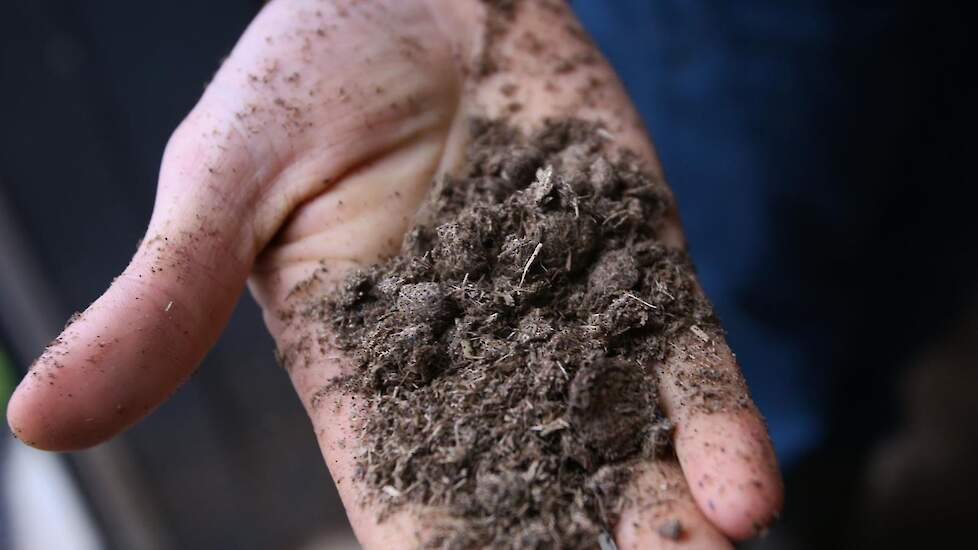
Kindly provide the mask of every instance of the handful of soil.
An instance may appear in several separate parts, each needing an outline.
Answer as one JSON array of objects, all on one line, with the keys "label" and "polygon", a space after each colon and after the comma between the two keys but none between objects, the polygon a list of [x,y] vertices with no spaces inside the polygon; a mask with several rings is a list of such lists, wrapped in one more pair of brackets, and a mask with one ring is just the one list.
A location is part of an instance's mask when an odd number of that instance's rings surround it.
[{"label": "handful of soil", "polygon": [[426,207],[424,219],[406,236],[399,256],[350,276],[340,290],[309,309],[328,319],[339,346],[353,358],[356,370],[330,390],[357,392],[363,405],[358,433],[364,446],[357,475],[369,496],[387,512],[418,504],[440,509],[450,520],[435,526],[429,545],[444,548],[593,548],[613,528],[623,504],[622,494],[638,460],[653,460],[670,446],[671,426],[657,404],[655,365],[665,357],[677,332],[716,326],[711,307],[697,292],[686,254],[663,246],[656,235],[672,200],[664,186],[627,151],[608,156],[603,129],[579,120],[550,121],[529,137],[503,123],[476,120],[463,172],[439,182]]}]

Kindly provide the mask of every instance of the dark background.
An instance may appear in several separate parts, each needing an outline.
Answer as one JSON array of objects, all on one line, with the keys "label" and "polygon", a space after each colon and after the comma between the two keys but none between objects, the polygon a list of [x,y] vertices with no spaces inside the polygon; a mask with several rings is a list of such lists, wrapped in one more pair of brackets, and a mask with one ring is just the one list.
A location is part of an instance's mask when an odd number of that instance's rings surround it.
[{"label": "dark background", "polygon": [[[976,523],[974,457],[978,350],[978,226],[974,198],[974,47],[963,11],[952,3],[773,1],[747,2],[584,0],[571,2],[625,81],[652,132],[681,205],[695,259],[771,428],[789,483],[785,518],[760,548],[895,547],[951,541]],[[0,341],[22,371],[72,312],[84,309],[128,262],[149,218],[163,145],[259,7],[257,0],[143,2],[46,0],[10,0],[0,6],[0,284]],[[295,548],[324,532],[349,529],[305,418],[284,373],[274,366],[272,347],[251,297],[244,297],[221,341],[189,384],[147,420],[101,451],[67,457],[110,543],[118,548]]]},{"label": "dark background", "polygon": [[[128,263],[145,229],[152,206],[160,159],[167,137],[198,99],[205,85],[260,7],[261,1],[223,0],[162,2],[25,0],[0,3],[0,199],[18,235],[4,234],[0,242],[16,240],[28,256],[17,264],[35,264],[39,278],[28,307],[54,310],[34,314],[56,319],[38,330],[52,339],[70,313],[84,309]],[[274,363],[273,344],[250,297],[244,297],[225,334],[194,377],[174,398],[125,436],[115,450],[129,466],[128,486],[139,488],[138,494],[109,498],[101,485],[85,487],[102,520],[144,523],[145,535],[167,548],[293,548],[319,531],[347,524],[307,420],[287,377]],[[27,344],[21,313],[3,301],[3,336],[15,361],[24,371],[42,348]],[[115,470],[115,463],[95,463],[88,468]],[[131,513],[132,498],[140,499],[140,513]],[[108,532],[108,541],[128,547]]]}]

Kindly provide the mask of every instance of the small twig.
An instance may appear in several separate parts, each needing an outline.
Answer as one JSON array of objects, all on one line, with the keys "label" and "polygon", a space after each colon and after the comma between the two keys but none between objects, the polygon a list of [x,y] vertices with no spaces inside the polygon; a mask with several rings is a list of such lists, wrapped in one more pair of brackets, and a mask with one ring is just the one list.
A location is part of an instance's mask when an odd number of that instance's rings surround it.
[{"label": "small twig", "polygon": [[690,326],[690,331],[692,332],[699,338],[704,342],[708,343],[710,340],[709,336],[700,328],[696,325]]},{"label": "small twig", "polygon": [[652,309],[658,309],[657,306],[639,298],[630,293],[625,292],[624,295],[635,300],[644,305]]},{"label": "small twig", "polygon": [[671,299],[675,300],[675,297],[669,293],[666,289],[665,285],[660,281],[656,281],[656,286],[658,291],[664,294]]},{"label": "small twig", "polygon": [[566,379],[569,379],[569,376],[567,372],[559,360],[556,363]]},{"label": "small twig", "polygon": [[520,289],[525,281],[528,271],[532,263],[537,257],[543,247],[542,243],[538,243],[535,248],[533,252],[526,263],[522,273],[521,279],[517,289]]},{"label": "small twig", "polygon": [[612,213],[605,218],[602,222],[602,225],[606,225],[614,219],[620,216],[623,216],[628,214],[627,210],[622,209]]},{"label": "small twig", "polygon": [[464,277],[462,282],[457,286],[451,287],[461,292],[464,298],[465,297],[469,275],[467,272]]},{"label": "small twig", "polygon": [[606,530],[599,535],[598,539],[598,543],[600,550],[619,550],[613,539]]},{"label": "small twig", "polygon": [[558,431],[564,430],[570,427],[569,423],[565,419],[560,418],[546,424],[531,426],[530,431],[539,432],[540,435],[545,437]]},{"label": "small twig", "polygon": [[513,355],[512,352],[510,352],[497,359],[494,363],[494,364],[498,364],[506,359],[507,359]]}]

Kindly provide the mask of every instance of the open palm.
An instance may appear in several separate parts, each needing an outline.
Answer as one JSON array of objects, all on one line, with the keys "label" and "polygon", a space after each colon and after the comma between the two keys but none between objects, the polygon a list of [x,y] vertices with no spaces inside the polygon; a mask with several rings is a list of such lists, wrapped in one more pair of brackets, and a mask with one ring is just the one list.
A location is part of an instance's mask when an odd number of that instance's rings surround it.
[{"label": "open palm", "polygon": [[[349,268],[369,264],[395,252],[434,179],[458,166],[468,137],[467,122],[472,116],[503,116],[529,130],[548,117],[571,116],[602,122],[618,143],[658,166],[652,147],[611,69],[592,48],[564,2],[524,1],[519,18],[486,24],[488,2],[476,0],[350,1],[277,0],[270,3],[250,26],[201,99],[170,140],[163,159],[155,208],[145,237],[131,263],[103,296],[74,321],[41,357],[12,399],[7,413],[13,430],[23,441],[44,449],[69,450],[97,444],[131,425],[168,397],[190,374],[216,340],[245,285],[249,285],[281,350],[297,345],[312,328],[289,324],[283,319],[298,286],[324,267],[319,283],[336,282]],[[666,496],[624,512],[615,536],[621,548],[726,548],[728,538],[746,538],[768,523],[781,505],[780,479],[764,426],[752,407],[713,414],[694,406],[681,381],[692,360],[675,357],[661,367],[660,391],[675,426],[677,460],[650,464],[630,490]],[[325,460],[336,480],[350,479],[355,468],[347,398],[338,395],[332,407],[311,407],[314,393],[341,370],[344,359],[327,350],[313,350],[316,369],[290,369],[292,380],[311,417]],[[378,524],[376,511],[360,503],[357,484],[338,484],[357,536],[369,549],[416,546],[421,523],[415,513],[403,513]],[[741,392],[742,379],[729,351],[720,343],[719,352],[694,358],[725,374],[717,379]],[[685,535],[676,542],[656,532],[663,520],[679,518]],[[682,238],[676,221],[671,241],[682,247]]]}]

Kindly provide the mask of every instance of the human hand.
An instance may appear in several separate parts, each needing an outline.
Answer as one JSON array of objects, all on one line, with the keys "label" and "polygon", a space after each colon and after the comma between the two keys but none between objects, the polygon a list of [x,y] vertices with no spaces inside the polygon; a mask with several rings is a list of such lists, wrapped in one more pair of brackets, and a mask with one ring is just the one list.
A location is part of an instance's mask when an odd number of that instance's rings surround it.
[{"label": "human hand", "polygon": [[[494,73],[481,72],[473,60],[485,60],[485,3],[474,0],[342,2],[279,0],[270,3],[250,26],[201,99],[170,140],[161,167],[157,200],[146,236],[131,263],[103,296],[74,321],[42,356],[9,403],[8,418],[15,433],[28,444],[49,450],[70,450],[95,445],[133,424],[167,398],[190,374],[219,335],[246,282],[263,309],[266,323],[281,348],[302,338],[301,329],[284,323],[278,314],[289,306],[289,292],[324,262],[333,281],[350,268],[367,265],[394,253],[433,180],[458,166],[467,139],[466,122],[471,116],[506,116],[517,125],[532,129],[547,117],[570,116],[602,122],[621,144],[658,166],[653,150],[612,70],[601,60],[573,71],[553,71],[559,61],[594,55],[563,2],[525,2],[522,15],[503,33],[493,34],[493,48],[512,54]],[[729,547],[728,538],[746,538],[768,523],[781,504],[780,479],[764,426],[753,407],[710,413],[697,406],[682,382],[684,374],[708,361],[721,374],[722,391],[744,393],[742,378],[728,349],[717,341],[718,355],[671,358],[663,368],[659,390],[674,424],[677,460],[652,463],[631,490],[670,486],[669,498],[647,507],[626,510],[615,533],[620,548]],[[335,479],[351,479],[356,464],[352,446],[337,443],[350,437],[350,405],[312,408],[314,394],[340,371],[340,364],[326,352],[318,359],[323,368],[291,370],[292,380],[311,417],[325,459]],[[357,485],[345,482],[338,487],[357,535],[366,547],[399,548],[416,544],[417,518],[405,513],[378,524],[376,509],[359,505]],[[678,543],[660,536],[656,530],[665,518],[679,518],[685,535]],[[671,231],[672,245],[683,246],[678,220]],[[541,46],[529,52],[521,40],[530,33]],[[580,100],[583,89],[588,87],[591,101]]]}]

